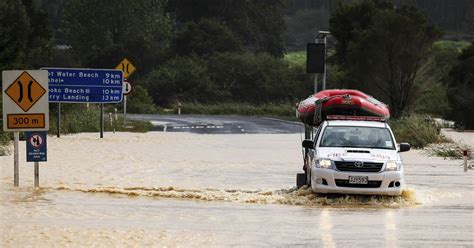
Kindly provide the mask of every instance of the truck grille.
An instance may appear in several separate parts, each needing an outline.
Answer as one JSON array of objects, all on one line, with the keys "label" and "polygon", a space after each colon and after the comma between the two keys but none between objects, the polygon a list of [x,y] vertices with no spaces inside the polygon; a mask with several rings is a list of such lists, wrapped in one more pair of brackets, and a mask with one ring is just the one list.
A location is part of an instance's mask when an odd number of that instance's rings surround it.
[{"label": "truck grille", "polygon": [[335,179],[335,182],[338,187],[344,187],[363,188],[378,188],[381,186],[382,182],[383,181],[368,181],[368,184],[349,184],[349,182],[348,180],[340,179]]},{"label": "truck grille", "polygon": [[362,165],[360,161],[335,161],[336,168],[340,171],[362,172],[378,172],[382,169],[383,165],[383,163],[366,162],[362,162]]}]

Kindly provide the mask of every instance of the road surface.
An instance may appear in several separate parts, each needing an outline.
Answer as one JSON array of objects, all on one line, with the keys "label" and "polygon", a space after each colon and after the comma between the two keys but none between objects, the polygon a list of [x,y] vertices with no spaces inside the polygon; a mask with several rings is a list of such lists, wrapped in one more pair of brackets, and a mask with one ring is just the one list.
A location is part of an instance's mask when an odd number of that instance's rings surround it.
[{"label": "road surface", "polygon": [[187,132],[203,134],[278,134],[299,133],[303,131],[303,124],[296,122],[283,120],[275,118],[265,117],[241,116],[223,116],[201,115],[137,115],[133,114],[126,117],[129,119],[150,121],[154,126],[153,131],[176,132]]}]

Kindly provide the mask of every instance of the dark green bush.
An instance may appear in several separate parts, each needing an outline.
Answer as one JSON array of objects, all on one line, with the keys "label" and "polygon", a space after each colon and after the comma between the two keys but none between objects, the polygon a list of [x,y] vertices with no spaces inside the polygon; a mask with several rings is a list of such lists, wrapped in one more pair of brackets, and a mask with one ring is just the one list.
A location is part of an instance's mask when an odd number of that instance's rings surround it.
[{"label": "dark green bush", "polygon": [[151,72],[143,79],[138,83],[148,89],[148,92],[153,99],[154,103],[160,106],[169,106],[174,102],[178,101],[197,102],[207,102],[213,99],[217,94],[213,85],[208,76],[206,63],[203,59],[196,57],[178,57],[166,63],[158,69]]},{"label": "dark green bush", "polygon": [[271,103],[281,103],[296,102],[312,93],[312,84],[302,66],[289,66],[287,62],[281,59],[273,57],[267,54],[235,53],[221,53],[206,59],[195,57],[179,57],[170,61],[148,75],[139,83],[147,88],[155,103],[159,106],[168,107],[177,102],[186,102],[196,104],[219,104],[225,102],[235,102],[259,105]]},{"label": "dark green bush", "polygon": [[468,48],[464,49],[458,59],[458,63],[453,68],[450,74],[452,79],[448,85],[447,95],[449,104],[452,110],[449,114],[449,117],[454,120],[458,126],[468,129],[474,129],[474,42]]},{"label": "dark green bush", "polygon": [[130,96],[127,97],[127,113],[131,113],[152,114],[157,112],[157,108],[152,99],[149,95],[147,90],[143,87],[139,85],[136,86],[135,85],[133,91]]},{"label": "dark green bush", "polygon": [[405,142],[410,143],[411,146],[415,148],[423,148],[432,143],[449,142],[446,138],[440,134],[440,129],[433,120],[428,117],[422,116],[407,116],[397,120],[392,120],[389,122],[392,129],[396,138],[397,142]]}]

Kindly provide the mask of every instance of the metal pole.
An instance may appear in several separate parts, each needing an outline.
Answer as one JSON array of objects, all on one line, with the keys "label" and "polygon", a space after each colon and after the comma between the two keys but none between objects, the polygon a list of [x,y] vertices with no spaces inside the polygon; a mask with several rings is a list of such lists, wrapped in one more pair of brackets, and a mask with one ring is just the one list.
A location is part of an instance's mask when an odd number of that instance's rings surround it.
[{"label": "metal pole", "polygon": [[324,70],[323,77],[322,90],[325,90],[326,88],[326,54],[327,56],[326,51],[327,51],[326,46],[327,38],[328,37],[324,36],[324,49],[325,47],[324,51],[325,53]]},{"label": "metal pole", "polygon": [[60,138],[60,126],[61,120],[60,122],[61,118],[61,103],[58,103],[58,107],[57,122],[57,138]]},{"label": "metal pole", "polygon": [[19,133],[20,132],[16,131],[14,133],[14,187],[18,187],[19,185]]},{"label": "metal pole", "polygon": [[123,124],[125,127],[126,119],[126,111],[127,101],[127,97],[125,94],[124,99],[124,120]]},{"label": "metal pole", "polygon": [[317,87],[318,83],[318,75],[316,72],[314,75],[314,93],[317,93],[318,91],[318,85]]},{"label": "metal pole", "polygon": [[100,138],[103,138],[104,127],[103,114],[103,103],[101,103],[100,106]]},{"label": "metal pole", "polygon": [[39,187],[39,162],[34,162],[34,187]]}]

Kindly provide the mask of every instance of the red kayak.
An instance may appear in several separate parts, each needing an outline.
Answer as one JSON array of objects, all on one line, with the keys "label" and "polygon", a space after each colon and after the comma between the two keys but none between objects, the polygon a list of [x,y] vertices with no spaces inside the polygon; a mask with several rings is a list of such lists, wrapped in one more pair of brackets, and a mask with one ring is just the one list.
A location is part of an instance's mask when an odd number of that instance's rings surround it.
[{"label": "red kayak", "polygon": [[300,102],[297,108],[297,116],[304,124],[313,126],[318,125],[329,115],[340,115],[363,116],[370,116],[381,117],[387,119],[391,116],[387,105],[364,93],[357,90],[337,89],[321,91]]}]

